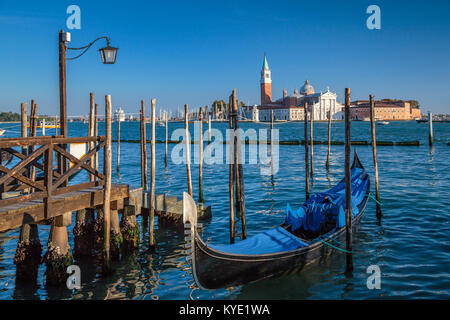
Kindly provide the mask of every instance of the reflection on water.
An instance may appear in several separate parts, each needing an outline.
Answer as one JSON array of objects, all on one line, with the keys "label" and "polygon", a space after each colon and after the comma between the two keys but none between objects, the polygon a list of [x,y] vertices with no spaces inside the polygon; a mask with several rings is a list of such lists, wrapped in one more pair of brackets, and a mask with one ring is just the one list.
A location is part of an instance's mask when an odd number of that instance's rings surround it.
[{"label": "reflection on water", "polygon": [[[39,267],[37,284],[15,284],[15,267],[13,261],[20,230],[0,233],[0,299],[249,299],[375,299],[399,296],[403,298],[450,298],[448,265],[450,261],[448,193],[450,186],[448,167],[450,148],[445,143],[450,140],[450,124],[435,125],[435,146],[430,149],[428,145],[428,133],[426,124],[392,122],[387,126],[377,127],[377,139],[387,141],[404,141],[421,140],[421,147],[401,147],[381,146],[377,148],[383,218],[379,222],[375,215],[375,203],[370,201],[365,214],[353,237],[354,269],[353,277],[344,276],[345,255],[337,253],[316,267],[305,270],[301,273],[225,289],[206,291],[196,289],[189,266],[184,255],[184,233],[179,229],[155,225],[156,250],[148,254],[148,226],[142,217],[138,218],[143,240],[139,252],[114,263],[115,272],[107,277],[99,276],[99,267],[89,261],[75,261],[82,269],[82,288],[78,290],[47,288],[45,284],[45,265]],[[297,209],[305,200],[304,146],[291,146],[279,145],[280,160],[278,172],[272,176],[261,176],[259,164],[244,165],[247,227],[248,236],[280,224],[284,219],[286,203]],[[218,165],[204,165],[203,181],[206,204],[212,206],[213,218],[204,224],[202,236],[209,243],[220,244],[229,243],[228,164]],[[329,170],[325,168],[327,145],[314,145],[314,185],[310,192],[324,191],[344,177],[344,146],[332,145]],[[164,165],[164,144],[156,144],[156,193],[167,193],[180,197],[186,189],[186,173],[184,164],[175,165],[170,158],[174,145],[169,144],[169,166]],[[120,182],[137,188],[140,184],[140,163],[139,144],[121,143]],[[303,139],[303,123],[289,123],[274,127],[280,129],[280,140]],[[367,266],[377,264],[382,271],[381,290],[367,290]],[[370,146],[358,146],[357,150],[361,160],[369,172],[374,188],[372,151]],[[356,122],[352,124],[352,138],[370,141],[370,123]],[[139,123],[121,123],[122,139],[139,139]],[[314,135],[317,140],[327,141],[327,123],[315,123]],[[335,123],[332,127],[332,140],[344,141],[344,123]],[[84,124],[69,123],[69,132],[73,136],[87,132]],[[192,166],[193,194],[197,198],[198,164]],[[45,251],[49,226],[39,226],[41,242]],[[267,128],[260,124],[241,123],[240,128]],[[165,129],[157,126],[156,139],[165,139]],[[183,123],[169,123],[169,131],[183,127]],[[73,247],[72,225],[68,227],[69,241]],[[224,130],[228,125],[213,123],[212,127]],[[115,169],[112,178],[118,180]],[[113,124],[114,137],[117,124]],[[103,134],[103,123],[99,132]],[[80,175],[77,179],[86,179]]]}]

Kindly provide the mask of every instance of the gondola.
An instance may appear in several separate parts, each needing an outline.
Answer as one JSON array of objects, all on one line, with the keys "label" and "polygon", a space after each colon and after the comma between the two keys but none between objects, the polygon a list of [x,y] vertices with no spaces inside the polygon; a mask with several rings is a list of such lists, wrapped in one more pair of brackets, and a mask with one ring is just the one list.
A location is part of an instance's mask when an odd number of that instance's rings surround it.
[{"label": "gondola", "polygon": [[[197,215],[195,202],[189,194],[183,193],[183,221],[187,230],[186,245],[194,279],[200,289],[212,289],[225,288],[270,278],[283,276],[299,272],[306,268],[321,262],[331,254],[339,250],[345,250],[342,246],[346,236],[345,225],[345,178],[326,192],[313,194],[297,211],[293,210],[287,205],[287,216],[285,222],[277,227],[230,245],[216,245],[206,244],[199,235],[197,231]],[[351,169],[352,207],[352,226],[358,223],[363,215],[369,198],[370,186],[369,177],[355,152],[354,159]]]}]

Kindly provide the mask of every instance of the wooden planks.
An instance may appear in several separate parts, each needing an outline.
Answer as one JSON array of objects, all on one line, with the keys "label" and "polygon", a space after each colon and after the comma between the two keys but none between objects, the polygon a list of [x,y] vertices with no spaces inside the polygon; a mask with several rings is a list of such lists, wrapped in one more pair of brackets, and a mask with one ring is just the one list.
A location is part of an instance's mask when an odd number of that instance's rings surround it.
[{"label": "wooden planks", "polygon": [[[0,207],[0,232],[20,227],[24,224],[33,223],[38,223],[46,219],[58,216],[66,212],[70,212],[93,207],[98,206],[103,204],[103,187],[99,186],[81,190],[53,196],[47,217],[45,217],[44,200],[33,200],[12,205]],[[125,184],[113,184],[111,187],[111,201],[115,201],[128,198],[129,196],[129,186]]]}]

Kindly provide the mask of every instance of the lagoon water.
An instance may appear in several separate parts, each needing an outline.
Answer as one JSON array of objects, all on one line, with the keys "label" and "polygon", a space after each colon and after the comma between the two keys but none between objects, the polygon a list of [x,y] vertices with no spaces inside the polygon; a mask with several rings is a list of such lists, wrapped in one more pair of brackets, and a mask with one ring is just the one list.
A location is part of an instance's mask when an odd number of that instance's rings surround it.
[{"label": "lagoon water", "polygon": [[[115,263],[116,273],[108,277],[101,277],[90,263],[79,261],[82,274],[82,289],[76,290],[46,288],[45,283],[45,264],[40,266],[36,285],[20,285],[15,283],[15,266],[13,261],[19,235],[19,229],[0,233],[0,299],[346,299],[427,298],[450,299],[450,276],[448,267],[450,262],[450,175],[449,171],[450,147],[450,123],[434,123],[435,144],[433,150],[428,147],[428,124],[412,122],[392,122],[386,126],[377,126],[377,139],[387,141],[420,141],[421,146],[378,146],[378,158],[383,217],[379,223],[375,216],[375,203],[371,200],[353,238],[354,258],[354,277],[344,276],[345,254],[336,253],[322,265],[305,270],[299,274],[221,290],[205,291],[196,288],[184,255],[184,235],[179,230],[160,226],[155,222],[156,251],[149,256],[146,252],[148,234],[140,232],[144,241],[138,255]],[[304,146],[283,146],[279,147],[280,168],[273,177],[260,175],[260,164],[244,164],[247,226],[249,236],[284,222],[286,202],[297,208],[304,202]],[[210,243],[223,244],[228,242],[228,164],[205,165],[203,181],[206,204],[212,206],[213,218],[205,224],[203,235]],[[332,146],[330,170],[325,169],[327,145],[315,145],[314,150],[314,184],[311,192],[323,191],[338,182],[344,176],[344,146]],[[167,193],[180,197],[187,188],[185,165],[169,162],[168,169],[164,169],[164,144],[156,144],[156,194]],[[116,143],[113,143],[113,180],[130,184],[131,188],[140,186],[140,158],[139,143],[121,143],[120,181],[115,170]],[[303,123],[283,123],[275,126],[279,131],[280,140],[303,140]],[[381,271],[381,290],[368,290],[366,283],[369,274],[365,273],[370,265],[378,265]],[[370,141],[370,122],[352,122],[352,139]],[[374,190],[374,179],[371,146],[358,146],[357,151],[362,162],[369,172]],[[139,140],[139,122],[121,123],[122,139]],[[314,140],[327,140],[327,123],[314,123]],[[69,123],[69,136],[87,135],[87,124]],[[344,123],[332,123],[332,140],[344,141]],[[19,136],[17,124],[1,124],[7,131],[3,137]],[[192,166],[193,191],[196,200],[198,192],[198,164]],[[39,226],[41,241],[45,252],[49,226]],[[241,128],[268,129],[267,124],[241,123]],[[164,140],[165,127],[156,126],[157,139]],[[169,123],[169,132],[183,127],[183,123]],[[224,131],[229,124],[213,123],[213,127]],[[68,227],[70,245],[73,246],[72,225]],[[113,140],[116,133],[117,123],[113,123]],[[175,146],[169,143],[169,155]],[[151,131],[147,124],[148,139]],[[100,123],[100,135],[104,132]]]}]

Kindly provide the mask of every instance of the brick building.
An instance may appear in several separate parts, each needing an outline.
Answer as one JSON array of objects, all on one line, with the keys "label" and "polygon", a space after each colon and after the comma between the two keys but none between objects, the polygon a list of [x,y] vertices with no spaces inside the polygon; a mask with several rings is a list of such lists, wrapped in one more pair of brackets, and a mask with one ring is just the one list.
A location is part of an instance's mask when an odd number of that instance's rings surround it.
[{"label": "brick building", "polygon": [[[412,120],[421,118],[421,113],[419,107],[411,107],[410,102],[399,100],[395,101],[387,99],[382,100],[374,102],[375,106],[375,120]],[[351,102],[350,112],[352,120],[364,120],[370,118],[370,106],[368,100],[358,100]]]}]

